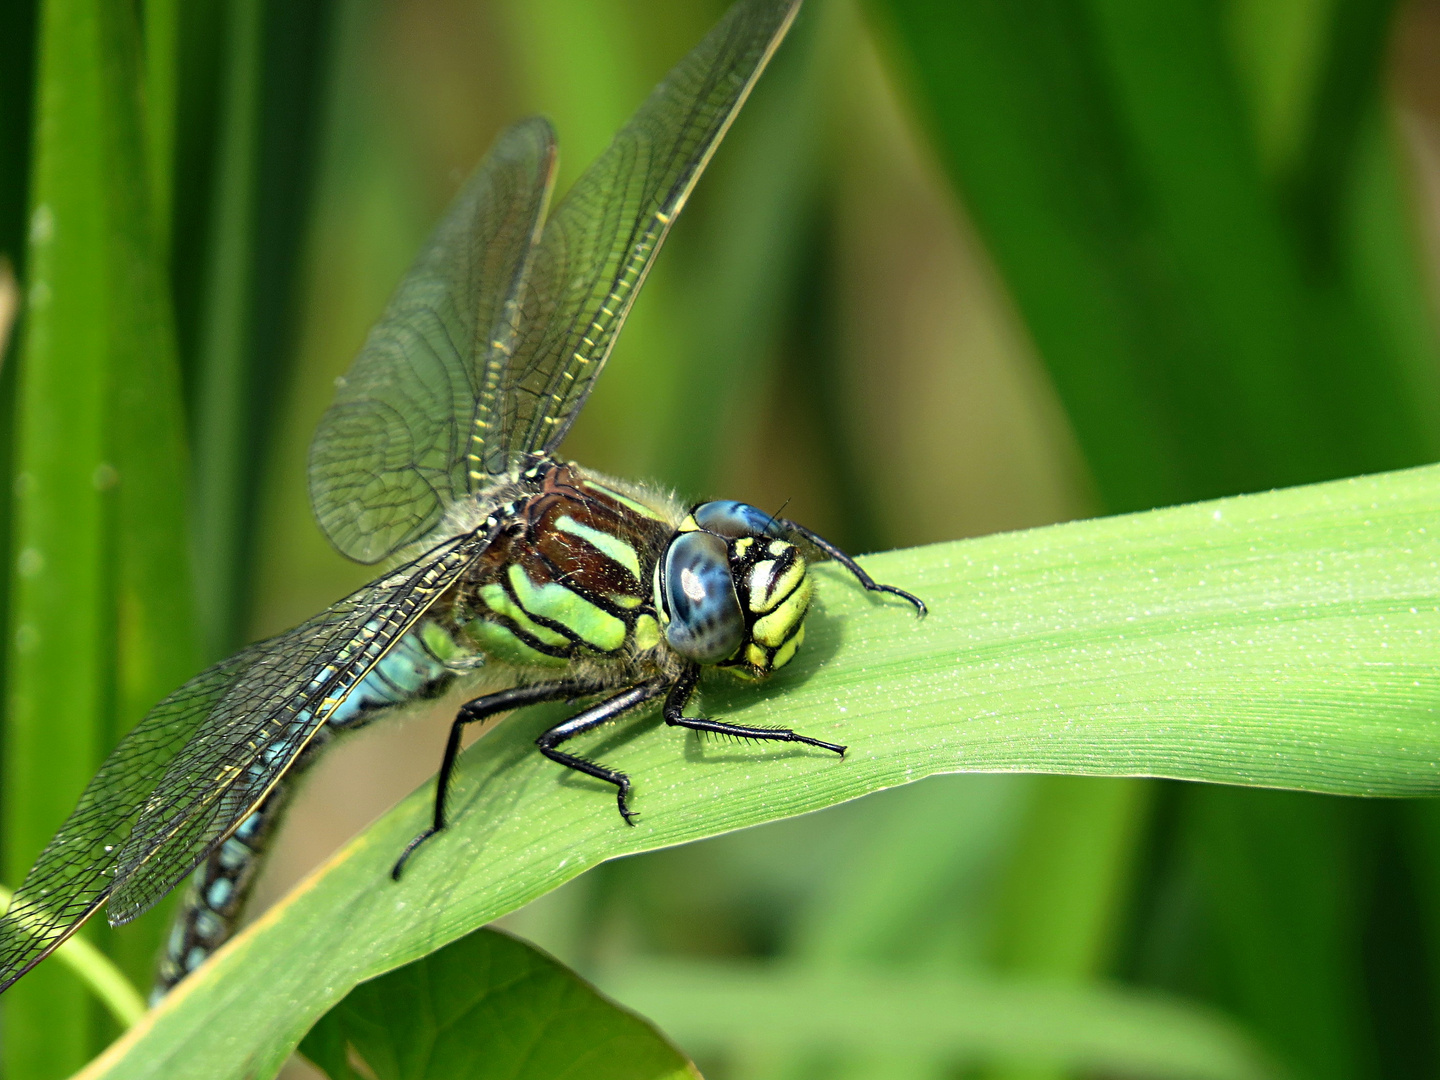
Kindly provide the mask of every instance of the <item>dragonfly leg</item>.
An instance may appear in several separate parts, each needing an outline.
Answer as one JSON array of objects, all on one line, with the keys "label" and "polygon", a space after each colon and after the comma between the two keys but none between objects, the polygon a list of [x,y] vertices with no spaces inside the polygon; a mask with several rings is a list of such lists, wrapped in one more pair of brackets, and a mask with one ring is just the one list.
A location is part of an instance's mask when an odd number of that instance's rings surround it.
[{"label": "dragonfly leg", "polygon": [[782,529],[798,535],[849,571],[865,590],[893,595],[905,600],[913,605],[922,617],[928,613],[927,605],[916,596],[900,588],[875,582],[852,558],[836,545],[801,525],[787,519],[777,518],[776,522]]},{"label": "dragonfly leg", "polygon": [[653,680],[636,685],[585,710],[543,733],[536,741],[543,755],[560,764],[616,786],[619,812],[627,824],[633,825],[635,816],[628,806],[627,798],[631,782],[625,774],[597,763],[557,749],[558,744],[610,721],[664,693],[669,686],[665,681]]},{"label": "dragonfly leg", "polygon": [[845,746],[830,743],[798,734],[791,729],[760,727],[732,724],[701,718],[683,716],[683,711],[698,684],[700,670],[698,665],[691,665],[670,688],[663,709],[663,718],[668,725],[756,740],[801,743],[832,751],[843,756],[846,750]]},{"label": "dragonfly leg", "polygon": [[391,878],[398,881],[408,860],[420,846],[445,828],[448,790],[460,749],[464,728],[471,724],[503,712],[538,703],[580,697],[598,691],[593,684],[570,681],[537,684],[515,687],[476,698],[461,707],[452,723],[438,776],[432,825],[409,842],[392,869]]}]

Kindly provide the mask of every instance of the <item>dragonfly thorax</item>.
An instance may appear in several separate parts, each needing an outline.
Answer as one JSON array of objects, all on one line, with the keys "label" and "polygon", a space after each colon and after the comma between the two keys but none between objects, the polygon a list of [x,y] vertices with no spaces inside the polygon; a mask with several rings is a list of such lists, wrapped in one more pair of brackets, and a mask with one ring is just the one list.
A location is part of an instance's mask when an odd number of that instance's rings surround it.
[{"label": "dragonfly thorax", "polygon": [[804,622],[813,588],[805,558],[794,544],[780,537],[776,520],[751,505],[732,501],[714,501],[697,506],[672,537],[654,572],[654,603],[667,644],[687,660],[722,667],[745,679],[760,679],[787,663],[803,640]]},{"label": "dragonfly thorax", "polygon": [[670,500],[584,471],[575,465],[543,459],[475,503],[471,516],[488,515],[473,530],[490,537],[485,551],[457,587],[451,617],[470,645],[497,661],[530,668],[559,668],[578,662],[599,663],[615,673],[653,664],[662,639],[648,588],[651,567],[674,532],[681,512]]}]

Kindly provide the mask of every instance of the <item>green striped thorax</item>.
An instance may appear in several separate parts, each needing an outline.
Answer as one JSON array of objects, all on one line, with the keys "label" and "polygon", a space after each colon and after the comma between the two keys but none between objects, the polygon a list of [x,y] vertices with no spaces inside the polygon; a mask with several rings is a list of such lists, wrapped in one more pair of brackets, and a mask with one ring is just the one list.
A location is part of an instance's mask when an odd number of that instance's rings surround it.
[{"label": "green striped thorax", "polygon": [[700,504],[685,518],[654,568],[654,603],[667,644],[679,654],[700,664],[718,666],[748,680],[762,679],[787,663],[803,641],[805,616],[814,591],[807,564],[799,549],[781,536],[775,519],[749,504],[726,500]]}]

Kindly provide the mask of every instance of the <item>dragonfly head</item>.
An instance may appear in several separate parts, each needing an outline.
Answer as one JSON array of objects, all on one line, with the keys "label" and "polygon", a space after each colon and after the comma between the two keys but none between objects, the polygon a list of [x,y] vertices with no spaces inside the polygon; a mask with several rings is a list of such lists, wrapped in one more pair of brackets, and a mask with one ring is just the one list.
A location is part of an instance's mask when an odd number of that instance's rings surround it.
[{"label": "dragonfly head", "polygon": [[814,590],[807,564],[799,549],[781,536],[774,519],[751,505],[733,501],[713,501],[695,507],[676,532],[655,568],[655,604],[668,645],[683,656],[700,664],[720,666],[747,680],[762,679],[789,661],[804,638],[804,619]]}]

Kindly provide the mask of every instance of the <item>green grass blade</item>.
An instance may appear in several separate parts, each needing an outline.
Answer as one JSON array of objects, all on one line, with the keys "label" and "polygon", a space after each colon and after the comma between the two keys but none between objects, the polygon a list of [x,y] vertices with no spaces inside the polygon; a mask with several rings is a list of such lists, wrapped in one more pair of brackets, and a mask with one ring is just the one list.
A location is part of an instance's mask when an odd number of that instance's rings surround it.
[{"label": "green grass blade", "polygon": [[[97,765],[108,728],[110,613],[108,602],[108,493],[95,482],[108,457],[105,436],[108,337],[103,317],[109,298],[106,235],[110,161],[106,151],[107,100],[126,91],[113,71],[111,25],[88,0],[50,0],[43,7],[39,61],[37,140],[28,262],[28,320],[19,373],[14,549],[17,571],[11,595],[3,821],[6,879],[18,882]],[[90,1057],[90,1028],[86,990],[67,972],[56,967],[6,997],[6,1073],[21,1080],[65,1075]]]},{"label": "green grass blade", "polygon": [[1308,798],[1289,792],[1200,790],[1190,793],[1186,836],[1201,872],[1201,888],[1217,932],[1209,963],[1225,972],[1228,994],[1236,1008],[1299,1075],[1336,1080],[1362,1075],[1374,1051],[1362,1006],[1362,952],[1356,928],[1364,864],[1376,856],[1362,847],[1365,825],[1356,808],[1340,801]]},{"label": "green grass blade", "polygon": [[1150,801],[1150,785],[1118,780],[1082,780],[1071,777],[1051,777],[1038,784],[1015,847],[1002,897],[990,956],[999,969],[1072,982],[1104,973],[1120,928],[1117,923],[1130,882],[1128,876]]},{"label": "green grass blade", "polygon": [[[55,952],[57,962],[70,969],[106,1008],[117,1023],[126,1028],[134,1025],[148,1010],[147,1003],[123,972],[102,952],[82,936],[75,936],[64,942]],[[0,904],[8,905],[13,895],[11,890],[0,886]]]},{"label": "green grass blade", "polygon": [[1381,108],[1384,76],[1397,5],[1393,0],[1336,0],[1317,22],[1323,27],[1323,55],[1305,118],[1304,137],[1292,172],[1283,178],[1287,183],[1291,213],[1295,215],[1311,259],[1322,269],[1331,267],[1343,257],[1344,206],[1351,198],[1356,163],[1369,126]]},{"label": "green grass blade", "polygon": [[683,362],[672,364],[673,395],[666,409],[659,411],[656,478],[698,498],[715,490],[725,437],[757,440],[758,403],[763,399],[773,355],[795,292],[821,186],[822,137],[828,81],[823,77],[844,31],[837,7],[817,8],[799,15],[795,30],[719,151],[691,252],[692,264]]},{"label": "green grass blade", "polygon": [[1304,152],[1327,43],[1325,23],[1333,5],[1327,0],[1300,0],[1296,3],[1276,4],[1261,0],[1231,0],[1222,10],[1224,27],[1246,102],[1260,159],[1268,176],[1290,176]]},{"label": "green grass blade", "polygon": [[820,602],[803,655],[767,688],[706,687],[705,710],[739,722],[791,727],[850,744],[844,762],[820,755],[708,743],[637,723],[580,749],[634,775],[640,825],[626,830],[613,817],[613,799],[589,784],[564,778],[533,750],[533,738],[558,709],[511,719],[465,757],[453,798],[455,827],[414,861],[399,887],[385,878],[397,852],[428,818],[431,791],[423,788],[334,858],[318,875],[229,946],[86,1076],[161,1077],[181,1067],[217,1079],[275,1068],[311,1022],[356,982],[413,959],[515,908],[606,858],[684,842],[814,809],[941,771],[1034,771],[1097,775],[1145,775],[1371,795],[1439,794],[1440,731],[1433,720],[1440,692],[1431,646],[1440,623],[1434,508],[1440,496],[1440,467],[891,553],[867,561],[871,573],[921,593],[934,611],[923,623],[905,608],[861,594],[831,567],[818,571]]},{"label": "green grass blade", "polygon": [[1238,1026],[1206,1009],[1156,994],[1097,985],[1076,988],[991,975],[885,974],[864,971],[818,972],[715,962],[634,960],[607,972],[599,981],[607,992],[647,1014],[691,1051],[823,1051],[861,1060],[888,1053],[944,1062],[952,1068],[992,1063],[1066,1068],[1105,1075],[1185,1078],[1189,1080],[1258,1080],[1283,1076]]},{"label": "green grass blade", "polygon": [[[197,252],[180,236],[177,273],[194,268],[203,283],[198,295],[181,285],[180,303],[192,304],[195,528],[197,610],[204,650],[212,660],[230,652],[244,640],[249,597],[246,573],[254,542],[258,481],[276,414],[275,402],[286,383],[284,362],[293,346],[292,321],[298,255],[304,239],[318,135],[315,128],[328,63],[331,0],[276,5],[259,0],[224,0],[222,41],[211,198],[204,215],[205,247]],[[194,38],[215,33],[192,14]],[[204,156],[192,130],[183,142],[198,158]],[[187,172],[203,173],[196,161],[181,162]],[[186,215],[198,214],[193,204],[177,208]]]},{"label": "green grass blade", "polygon": [[239,583],[245,530],[243,493],[249,463],[246,430],[255,252],[257,168],[265,5],[261,0],[229,0],[228,17],[214,201],[211,212],[195,382],[195,539],[197,607],[206,658],[217,658],[236,646],[242,614]]},{"label": "green grass blade", "polygon": [[[124,162],[110,178],[117,196],[108,235],[114,248],[107,428],[114,496],[111,566],[114,622],[114,649],[110,731],[101,748],[108,749],[164,696],[200,668],[202,657],[196,643],[189,536],[189,476],[184,405],[169,288],[168,188],[159,177],[166,163],[151,151],[154,139],[166,139],[173,100],[150,98],[154,68],[175,64],[160,50],[175,47],[173,34],[145,39],[144,74],[135,66],[133,98],[143,111],[116,116],[111,122],[116,156]],[[148,984],[169,906],[103,942],[110,954],[137,983]]]},{"label": "green grass blade", "polygon": [[179,72],[180,14],[178,0],[146,0],[143,12],[146,121],[152,209],[155,221],[155,240],[168,265],[173,221],[173,198],[178,87]]},{"label": "green grass blade", "polygon": [[564,966],[520,940],[492,930],[480,930],[423,959],[357,987],[308,1034],[300,1050],[335,1080],[352,1080],[351,1052],[365,1061],[376,1080],[547,1080],[565,1075],[595,1080],[699,1080],[693,1066],[646,1021],[606,999]]},{"label": "green grass blade", "polygon": [[[6,874],[16,881],[70,807],[103,753],[162,693],[195,669],[189,621],[183,421],[163,258],[153,219],[141,76],[140,29],[129,8],[60,0],[45,7],[29,272],[29,317],[18,392],[16,556],[5,780]],[[14,1077],[63,1076],[89,1057],[97,1037],[91,1001],[83,986],[58,967],[7,997],[7,1061]],[[156,934],[136,931],[107,944],[131,971],[148,972]]]}]

